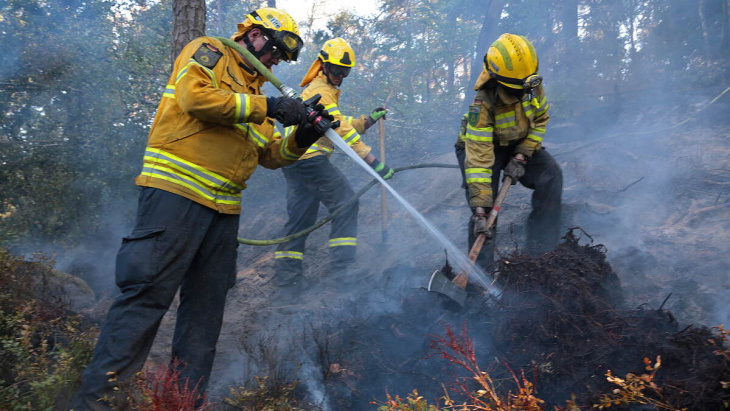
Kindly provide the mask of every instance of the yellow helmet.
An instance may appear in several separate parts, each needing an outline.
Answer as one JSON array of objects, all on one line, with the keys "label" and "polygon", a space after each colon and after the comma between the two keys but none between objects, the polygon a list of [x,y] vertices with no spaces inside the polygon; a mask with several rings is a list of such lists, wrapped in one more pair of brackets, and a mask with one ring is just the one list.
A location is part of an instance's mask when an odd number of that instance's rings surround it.
[{"label": "yellow helmet", "polygon": [[348,43],[343,38],[334,38],[325,42],[316,60],[312,64],[299,86],[304,87],[314,79],[322,69],[323,66],[327,66],[328,72],[344,78],[348,76],[352,67],[354,67],[356,61],[354,51]]},{"label": "yellow helmet", "polygon": [[296,61],[303,44],[296,21],[287,12],[274,8],[261,8],[246,15],[244,21],[238,24],[238,30],[231,38],[235,41],[239,40],[247,32],[256,27],[260,28],[266,34],[271,37],[272,45],[283,52],[286,60]]},{"label": "yellow helmet", "polygon": [[523,36],[506,33],[500,36],[489,48],[484,58],[484,66],[491,76],[504,86],[515,89],[530,89],[539,86],[543,79],[538,73],[538,56],[532,43]]},{"label": "yellow helmet", "polygon": [[348,43],[343,39],[338,37],[338,38],[331,39],[325,42],[318,56],[319,59],[324,63],[328,63],[346,67],[354,67],[355,63],[355,53]]}]

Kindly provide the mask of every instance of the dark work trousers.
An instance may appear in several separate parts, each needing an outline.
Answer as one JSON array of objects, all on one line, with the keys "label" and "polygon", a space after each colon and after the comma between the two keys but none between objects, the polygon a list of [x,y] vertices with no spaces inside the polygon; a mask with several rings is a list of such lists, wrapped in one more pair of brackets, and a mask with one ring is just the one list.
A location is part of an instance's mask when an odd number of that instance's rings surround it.
[{"label": "dark work trousers", "polygon": [[[235,282],[235,267],[239,216],[220,213],[178,195],[154,188],[143,187],[140,194],[136,225],[131,234],[124,238],[116,259],[116,283],[122,292],[115,299],[108,312],[91,361],[83,375],[83,384],[74,401],[72,408],[76,410],[109,410],[107,403],[96,401],[104,396],[115,397],[115,401],[123,400],[124,396],[113,390],[117,384],[130,381],[142,368],[152,345],[160,323],[179,289],[180,299],[172,346],[172,356],[179,361],[182,377],[188,379],[191,389],[197,382],[200,393],[207,388],[223,317],[226,294]],[[109,382],[109,372],[114,372],[117,382]]]},{"label": "dark work trousers", "polygon": [[[561,233],[562,172],[560,167],[551,155],[544,149],[539,149],[534,154],[526,164],[524,176],[518,181],[524,186],[533,190],[531,202],[532,210],[528,218],[526,226],[527,232],[527,252],[534,255],[552,250],[558,244]],[[501,182],[501,173],[515,153],[513,146],[501,147],[495,145],[495,163],[492,169],[493,173],[492,184],[493,197],[496,198]],[[494,240],[485,244],[477,260],[481,266],[485,267],[494,261]],[[455,146],[455,153],[464,178],[465,151],[463,147]],[[473,233],[473,224],[470,218],[468,226],[468,242],[470,250],[476,238]],[[466,191],[467,205],[469,201],[469,193],[464,179],[462,181]]]},{"label": "dark work trousers", "polygon": [[[338,209],[354,196],[354,192],[344,174],[323,155],[301,160],[282,169],[287,182],[287,202],[288,220],[284,228],[285,234],[290,235],[315,225],[320,203],[324,204],[331,213]],[[329,240],[330,262],[334,270],[340,270],[354,261],[357,241],[357,218],[359,206],[356,200],[332,220]],[[276,252],[276,284],[280,286],[294,286],[302,279],[302,259],[304,255],[307,236],[306,235],[279,245]]]}]

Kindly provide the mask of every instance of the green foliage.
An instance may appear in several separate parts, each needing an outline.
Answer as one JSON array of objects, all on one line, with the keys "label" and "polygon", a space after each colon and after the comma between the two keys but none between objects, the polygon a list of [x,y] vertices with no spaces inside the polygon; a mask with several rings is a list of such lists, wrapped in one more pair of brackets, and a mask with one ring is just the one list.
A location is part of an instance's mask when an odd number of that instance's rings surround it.
[{"label": "green foliage", "polygon": [[80,381],[81,372],[90,359],[96,335],[96,330],[83,324],[80,317],[69,314],[65,306],[44,290],[44,277],[51,269],[51,262],[40,257],[28,262],[11,255],[4,249],[0,249],[0,340],[0,409],[16,410],[39,409],[49,410],[67,402]]},{"label": "green foliage", "polygon": [[[110,205],[124,210],[123,221],[130,221],[136,190],[132,180],[138,172],[147,134],[170,69],[169,52],[171,2],[52,0],[7,0],[0,8],[0,39],[4,46],[4,64],[0,65],[0,156],[1,214],[14,211],[2,220],[0,242],[26,242],[31,247],[49,242],[68,246],[103,228]],[[729,78],[727,5],[724,1],[680,2],[581,0],[506,0],[498,20],[498,31],[524,34],[533,40],[538,50],[554,122],[567,121],[616,102],[630,92],[658,87],[686,89],[724,84]],[[314,30],[311,17],[300,24],[306,45],[298,63],[278,65],[274,70],[283,82],[295,88],[326,38],[342,35],[356,49],[357,66],[343,84],[340,104],[345,114],[358,116],[386,104],[390,112],[386,124],[388,157],[394,165],[422,157],[425,153],[450,149],[467,96],[472,92],[473,67],[480,68],[484,44],[476,44],[485,21],[483,2],[476,0],[449,1],[383,0],[377,16],[363,17],[344,12],[331,16],[325,30]],[[207,24],[209,35],[229,36],[246,13],[269,2],[216,0],[208,2]],[[362,139],[377,149],[377,132],[371,131]],[[276,178],[277,173],[264,173],[266,178]],[[314,7],[318,17],[326,10]]]},{"label": "green foliage", "polygon": [[[500,21],[500,30],[524,34],[534,42],[540,56],[540,70],[545,79],[553,122],[574,121],[575,115],[602,113],[605,106],[627,98],[638,98],[641,94],[654,91],[663,93],[667,90],[693,90],[727,83],[730,64],[727,51],[729,44],[728,6],[721,0],[708,0],[703,2],[622,0],[614,1],[599,0],[539,1],[516,0],[507,2],[503,17]],[[551,96],[560,96],[558,108]]]},{"label": "green foliage", "polygon": [[389,132],[389,151],[404,152],[416,142],[422,147],[431,140],[443,138],[443,134],[456,131],[458,120],[452,125],[450,119],[460,119],[463,96],[470,87],[469,81],[475,40],[478,36],[482,16],[474,11],[473,2],[463,0],[450,2],[384,1],[381,15],[369,20],[343,14],[331,20],[330,28],[334,36],[342,36],[352,42],[359,59],[355,71],[344,83],[341,104],[355,114],[368,113],[375,107],[387,105],[390,113],[386,124]]},{"label": "green foliage", "polygon": [[407,398],[403,399],[397,395],[393,396],[387,393],[387,398],[385,402],[374,402],[374,404],[379,404],[378,411],[436,411],[440,408],[434,405],[430,405],[423,397],[419,395],[417,390],[414,389],[411,393],[408,394]]},{"label": "green foliage", "polygon": [[160,18],[167,9],[160,5],[146,8],[142,14],[132,12],[131,17],[139,17],[139,23],[113,12],[114,2],[102,0],[90,2],[52,0],[48,1],[9,1],[0,10],[0,38],[8,47],[9,58],[17,64],[0,67],[0,107],[5,115],[0,128],[0,183],[4,187],[0,201],[15,208],[14,213],[3,221],[5,230],[33,245],[49,242],[59,245],[72,243],[85,234],[98,228],[108,205],[125,198],[133,202],[136,196],[133,182],[160,91],[166,81],[169,61],[158,57],[165,46],[166,32]]},{"label": "green foliage", "polygon": [[255,386],[251,388],[241,387],[230,387],[230,395],[225,399],[225,403],[237,410],[255,411],[302,411],[306,408],[301,408],[293,394],[297,387],[297,383],[279,384],[272,384],[267,377],[256,377],[256,382]]}]

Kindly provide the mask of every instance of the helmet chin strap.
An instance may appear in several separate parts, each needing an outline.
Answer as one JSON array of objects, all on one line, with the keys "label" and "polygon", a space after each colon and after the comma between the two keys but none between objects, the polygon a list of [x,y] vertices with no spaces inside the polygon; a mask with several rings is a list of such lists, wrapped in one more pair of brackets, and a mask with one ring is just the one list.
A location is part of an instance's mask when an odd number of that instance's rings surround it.
[{"label": "helmet chin strap", "polygon": [[518,98],[523,99],[526,93],[531,104],[537,108],[540,108],[539,100],[537,99],[536,91],[538,86],[542,84],[542,78],[537,71],[531,75],[521,80],[508,78],[497,74],[490,70],[488,70],[491,76],[498,81],[514,85],[521,86],[521,88],[506,87],[509,93]]},{"label": "helmet chin strap", "polygon": [[[266,43],[260,50],[256,51],[254,46],[249,38],[249,33],[245,33],[243,37],[244,42],[246,45],[248,50],[252,55],[258,59],[264,54],[273,48],[273,42],[271,39],[267,39]],[[262,30],[262,34],[264,34],[263,32]]]}]

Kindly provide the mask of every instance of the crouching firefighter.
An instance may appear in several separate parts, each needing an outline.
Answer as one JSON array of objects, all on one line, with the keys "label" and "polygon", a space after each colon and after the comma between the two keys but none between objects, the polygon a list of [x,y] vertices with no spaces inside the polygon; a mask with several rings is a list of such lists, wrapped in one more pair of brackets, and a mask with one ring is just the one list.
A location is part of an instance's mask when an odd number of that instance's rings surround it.
[{"label": "crouching firefighter", "polygon": [[[315,224],[320,202],[332,213],[353,198],[354,192],[346,177],[329,159],[334,148],[333,142],[328,137],[321,137],[295,164],[282,168],[287,182],[287,202],[288,220],[283,231],[289,235],[303,230]],[[385,118],[386,112],[385,108],[377,108],[370,114],[354,118],[343,114],[338,105],[342,83],[356,63],[354,51],[343,38],[335,38],[325,42],[318,56],[299,85],[306,88],[302,93],[303,99],[319,93],[322,97],[321,103],[335,119],[340,121],[340,126],[336,131],[358,155],[386,180],[393,176],[393,170],[377,159],[371,152],[371,148],[362,141],[361,136],[381,118]],[[345,275],[345,271],[354,262],[357,243],[357,226],[358,202],[354,203],[333,219],[328,243],[331,275]],[[276,268],[275,283],[280,287],[302,289],[304,280],[302,267],[307,236],[303,236],[279,245],[275,253]],[[288,128],[285,133],[292,131]]]},{"label": "crouching firefighter", "polygon": [[[548,110],[549,106],[538,70],[538,56],[531,42],[522,36],[511,34],[502,34],[489,48],[484,58],[484,68],[475,85],[476,95],[469,109],[456,145],[456,153],[463,168],[469,204],[473,213],[469,223],[469,248],[471,248],[477,235],[483,232],[490,238],[495,234],[496,223],[490,231],[486,229],[487,217],[491,210],[494,193],[499,192],[500,172],[510,177],[513,185],[518,181],[524,186],[533,190],[531,202],[532,210],[527,220],[527,251],[532,254],[549,251],[556,246],[560,237],[561,219],[562,172],[556,160],[541,146],[549,119]],[[493,261],[494,245],[490,242],[483,247],[477,262],[484,267]]]},{"label": "crouching firefighter", "polygon": [[[309,112],[299,99],[268,97],[261,94],[265,78],[240,54],[213,37],[201,37],[189,43],[177,58],[149,134],[142,171],[135,181],[141,187],[136,223],[132,233],[123,239],[116,261],[116,283],[121,291],[109,309],[91,361],[83,375],[83,383],[72,404],[75,411],[90,410],[126,409],[124,387],[142,369],[162,319],[179,290],[179,301],[172,345],[172,356],[181,373],[182,383],[204,395],[208,384],[222,322],[227,291],[235,284],[237,236],[242,196],[248,178],[259,165],[273,169],[295,162],[332,124],[333,118],[320,106]],[[302,46],[297,24],[288,13],[272,8],[262,8],[247,15],[232,38],[269,69],[281,61],[295,61]],[[284,139],[275,129],[274,119],[293,129]]]}]

